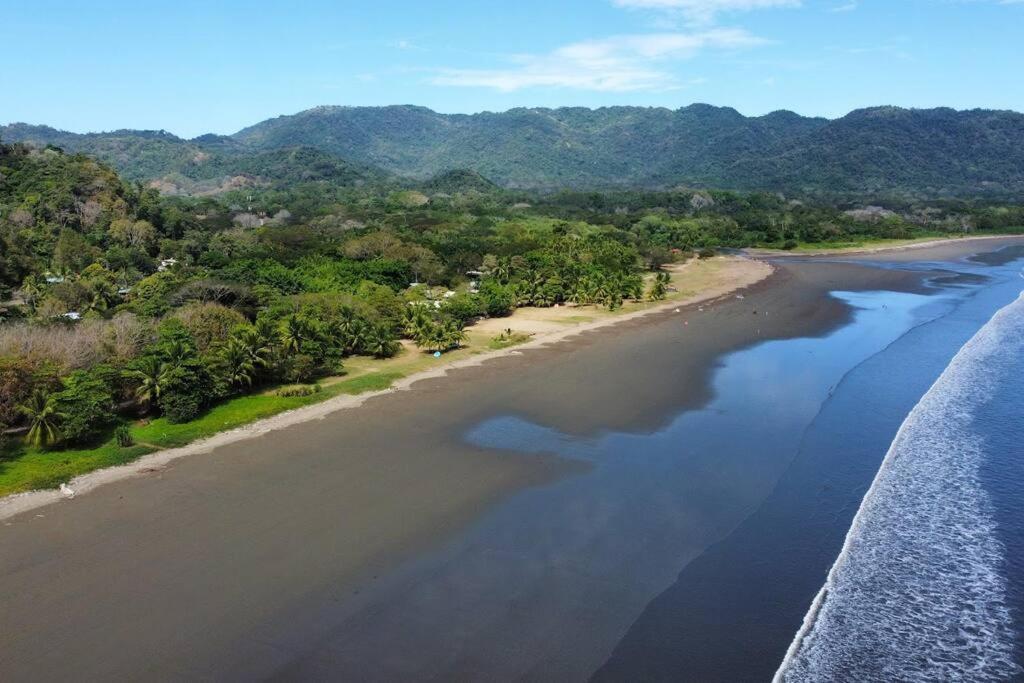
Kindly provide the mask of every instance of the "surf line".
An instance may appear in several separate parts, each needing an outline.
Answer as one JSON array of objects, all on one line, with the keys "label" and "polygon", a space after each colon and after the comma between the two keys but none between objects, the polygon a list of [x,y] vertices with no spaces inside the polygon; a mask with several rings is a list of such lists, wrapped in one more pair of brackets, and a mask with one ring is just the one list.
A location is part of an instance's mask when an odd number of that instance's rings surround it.
[{"label": "surf line", "polygon": [[835,587],[839,586],[839,575],[850,558],[852,549],[864,528],[865,518],[880,488],[887,484],[886,479],[895,461],[904,451],[905,437],[918,426],[922,419],[929,419],[935,407],[937,397],[961,376],[984,364],[987,356],[992,354],[1008,324],[1011,335],[1020,325],[1020,317],[1024,306],[1024,291],[1017,299],[995,313],[956,354],[939,377],[925,393],[907,416],[898,431],[871,485],[866,493],[846,535],[843,546],[831,568],[822,587],[816,595],[772,680],[776,683],[784,682],[806,647],[810,647],[821,614]]}]

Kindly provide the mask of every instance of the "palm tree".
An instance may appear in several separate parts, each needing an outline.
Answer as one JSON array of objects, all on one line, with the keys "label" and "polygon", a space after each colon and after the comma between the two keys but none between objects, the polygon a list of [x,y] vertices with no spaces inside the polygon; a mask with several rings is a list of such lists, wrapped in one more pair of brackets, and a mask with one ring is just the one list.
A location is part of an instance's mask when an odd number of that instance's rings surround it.
[{"label": "palm tree", "polygon": [[493,275],[498,282],[502,284],[507,284],[512,275],[513,268],[510,259],[507,257],[499,258],[493,271]]},{"label": "palm tree", "polygon": [[256,373],[256,368],[250,348],[237,337],[231,337],[221,351],[221,359],[224,364],[226,378],[234,386],[240,387],[245,386],[251,386]]},{"label": "palm tree", "polygon": [[462,343],[466,341],[467,336],[462,327],[456,320],[450,320],[438,326],[440,330],[439,339],[444,348],[438,350],[447,350],[460,347]]},{"label": "palm tree", "polygon": [[431,352],[442,352],[451,348],[448,327],[452,322],[445,323],[429,320],[427,324],[418,329],[414,341],[418,347],[423,348]]},{"label": "palm tree", "polygon": [[308,320],[297,314],[293,314],[286,317],[283,321],[281,331],[281,340],[285,353],[300,353],[305,342],[312,340],[314,333],[312,326]]},{"label": "palm tree", "polygon": [[85,309],[88,311],[105,312],[115,300],[117,296],[117,291],[113,284],[101,279],[97,279],[89,283],[90,290],[87,303]]},{"label": "palm tree", "polygon": [[280,341],[280,331],[276,324],[268,318],[263,317],[256,320],[253,326],[254,334],[258,338],[259,342],[258,346],[267,348],[272,352]]},{"label": "palm tree", "polygon": [[162,346],[161,352],[168,365],[172,367],[176,367],[195,356],[195,349],[193,345],[185,340],[176,338],[168,341]]},{"label": "palm tree", "polygon": [[140,360],[138,367],[128,372],[127,376],[140,382],[135,392],[136,396],[148,412],[158,401],[172,369],[170,365],[153,356],[146,356]]},{"label": "palm tree", "polygon": [[395,355],[398,351],[399,345],[395,340],[389,329],[382,325],[372,326],[368,332],[364,348],[367,352],[371,353],[378,358],[387,358]]},{"label": "palm tree", "polygon": [[406,335],[410,338],[415,340],[424,331],[430,328],[433,321],[425,306],[421,305],[416,305],[407,307],[405,314],[404,329]]},{"label": "palm tree", "polygon": [[648,297],[653,301],[665,299],[667,294],[667,285],[670,279],[669,274],[663,271],[659,271],[653,283]]},{"label": "palm tree", "polygon": [[36,305],[43,296],[45,289],[45,282],[41,276],[35,275],[31,275],[26,277],[20,289],[20,293],[21,297],[32,312],[36,310]]},{"label": "palm tree", "polygon": [[248,326],[236,331],[231,340],[241,345],[254,368],[268,367],[272,353],[272,347],[256,327]]},{"label": "palm tree", "polygon": [[351,354],[365,348],[370,337],[371,329],[367,323],[359,319],[354,319],[349,327],[347,334],[344,338],[344,348],[346,353]]},{"label": "palm tree", "polygon": [[55,398],[38,388],[33,391],[28,403],[18,406],[20,412],[29,420],[30,428],[26,436],[26,440],[31,446],[44,447],[58,442],[63,438],[58,424],[64,416],[57,410]]}]

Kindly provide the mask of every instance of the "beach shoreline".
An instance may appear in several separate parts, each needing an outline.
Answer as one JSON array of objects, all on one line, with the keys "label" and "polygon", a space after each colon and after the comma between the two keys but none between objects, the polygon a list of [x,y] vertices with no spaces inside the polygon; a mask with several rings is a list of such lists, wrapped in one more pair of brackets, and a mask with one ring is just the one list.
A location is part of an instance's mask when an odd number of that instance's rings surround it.
[{"label": "beach shoreline", "polygon": [[[420,381],[444,377],[451,371],[480,365],[492,360],[556,344],[577,336],[673,309],[697,305],[730,295],[761,282],[772,274],[774,268],[761,260],[732,256],[718,258],[725,261],[737,278],[728,285],[717,284],[691,295],[651,305],[641,309],[557,329],[527,330],[533,337],[527,342],[449,362],[401,378],[385,389],[357,394],[336,396],[321,402],[283,412],[240,427],[223,431],[180,447],[161,449],[122,465],[95,470],[78,476],[67,483],[67,489],[44,489],[13,494],[0,498],[0,521],[84,494],[104,485],[130,478],[150,474],[181,458],[208,453],[226,445],[259,437],[267,433],[313,420],[322,420],[339,411],[358,408],[373,398],[408,389]],[[520,330],[514,315],[506,318],[485,321]],[[679,270],[684,270],[691,262],[680,265]]]},{"label": "beach shoreline", "polygon": [[[208,453],[222,446],[311,420],[319,420],[339,411],[355,408],[376,397],[407,389],[417,382],[447,375],[449,371],[476,366],[492,360],[559,343],[570,338],[681,307],[696,306],[766,281],[775,270],[771,263],[821,260],[825,257],[847,256],[856,261],[867,259],[916,260],[929,250],[942,259],[954,254],[970,255],[977,245],[1001,241],[1010,244],[1024,243],[1024,237],[1009,235],[990,235],[936,240],[918,243],[864,249],[792,254],[767,250],[747,250],[741,255],[715,258],[743,264],[747,267],[738,271],[739,280],[728,287],[714,286],[690,295],[655,304],[648,304],[642,309],[594,319],[568,326],[528,320],[529,310],[521,309],[508,318],[486,319],[479,324],[480,331],[496,332],[507,328],[530,334],[529,342],[448,362],[403,377],[384,389],[336,396],[321,402],[286,411],[208,436],[179,447],[162,448],[122,465],[102,468],[79,475],[66,482],[71,494],[56,488],[14,493],[0,498],[0,521],[86,493],[106,484],[152,473],[183,457]],[[538,309],[544,311],[557,310],[560,315],[569,316],[578,309],[564,307],[560,309]],[[676,273],[683,272],[696,261],[676,265]]]},{"label": "beach shoreline", "polygon": [[[499,353],[480,355],[403,380],[401,388],[315,405],[297,415],[287,414],[191,446],[162,463],[147,457],[117,471],[96,472],[90,493],[41,510],[60,495],[28,494],[35,506],[0,522],[0,601],[11,608],[0,612],[0,631],[12,633],[0,671],[13,677],[130,677],[179,666],[186,652],[190,677],[264,677],[302,663],[317,642],[336,642],[339,619],[356,633],[367,631],[377,612],[346,612],[358,594],[401,601],[402,593],[374,592],[378,577],[441,548],[518,494],[572,479],[588,466],[549,454],[511,454],[467,443],[466,431],[495,416],[514,416],[584,440],[605,433],[650,434],[682,413],[706,405],[714,393],[711,380],[725,355],[769,341],[826,335],[852,319],[853,310],[829,292],[887,290],[927,293],[930,271],[878,268],[847,262],[806,260],[776,264],[774,273],[739,292],[708,294],[700,303],[676,301],[573,328]],[[498,600],[474,607],[473,621],[502,623],[509,606]],[[427,645],[389,652],[391,660],[411,666],[437,649]],[[536,643],[527,631],[505,631],[506,654]],[[603,656],[600,643],[593,639],[572,658],[582,667]],[[216,451],[216,457],[183,458],[190,450]],[[209,633],[191,632],[189,623],[209,623]],[[513,614],[534,604],[524,597]],[[340,410],[338,405],[363,405],[361,410]],[[510,654],[500,666],[517,666]],[[46,657],[56,647],[65,657]],[[965,257],[975,247],[961,244]]]}]

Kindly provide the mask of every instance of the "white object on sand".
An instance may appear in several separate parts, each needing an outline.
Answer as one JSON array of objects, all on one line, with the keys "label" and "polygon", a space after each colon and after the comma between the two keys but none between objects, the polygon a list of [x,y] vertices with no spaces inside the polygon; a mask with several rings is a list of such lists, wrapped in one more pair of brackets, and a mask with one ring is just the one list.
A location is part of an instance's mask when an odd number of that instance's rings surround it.
[{"label": "white object on sand", "polygon": [[73,498],[75,494],[75,491],[69,487],[66,483],[60,483],[60,490],[63,495],[69,498]]},{"label": "white object on sand", "polygon": [[679,313],[681,309],[677,308],[675,310],[674,308],[674,313]]}]

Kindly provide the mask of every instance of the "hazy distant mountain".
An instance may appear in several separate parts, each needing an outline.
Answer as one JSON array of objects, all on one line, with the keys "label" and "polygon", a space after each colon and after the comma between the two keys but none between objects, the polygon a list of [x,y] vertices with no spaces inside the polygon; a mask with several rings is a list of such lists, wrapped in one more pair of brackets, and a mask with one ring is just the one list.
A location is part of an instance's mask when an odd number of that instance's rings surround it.
[{"label": "hazy distant mountain", "polygon": [[786,111],[748,118],[731,109],[698,104],[676,110],[638,107],[527,109],[469,115],[449,115],[414,106],[366,107],[321,107],[264,121],[230,136],[204,136],[187,141],[164,132],[119,131],[81,136],[23,123],[0,128],[0,137],[7,140],[26,140],[94,154],[134,179],[155,179],[175,172],[197,179],[204,164],[228,172],[242,167],[292,180],[294,169],[257,155],[293,148],[307,148],[327,155],[320,162],[341,164],[354,173],[346,182],[374,167],[413,178],[426,179],[453,169],[467,169],[505,187],[540,188],[664,187],[682,184],[726,188],[816,193],[910,193],[922,195],[1024,194],[1024,115],[1009,111],[933,109],[915,110],[886,107],[858,110],[836,120],[803,117]]}]

